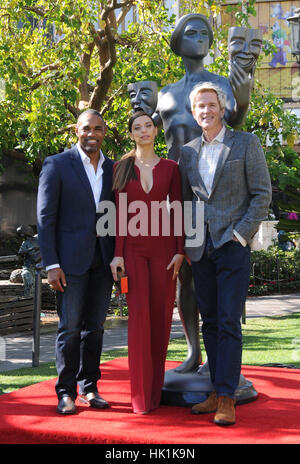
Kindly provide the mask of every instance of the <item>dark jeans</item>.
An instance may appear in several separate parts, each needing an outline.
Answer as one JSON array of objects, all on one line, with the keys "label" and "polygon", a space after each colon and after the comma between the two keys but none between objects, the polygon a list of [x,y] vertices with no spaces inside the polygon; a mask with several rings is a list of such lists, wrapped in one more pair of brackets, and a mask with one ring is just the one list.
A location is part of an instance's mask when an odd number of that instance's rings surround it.
[{"label": "dark jeans", "polygon": [[100,358],[102,349],[103,327],[110,301],[112,286],[112,276],[110,270],[105,270],[102,264],[98,262],[86,273],[79,276],[66,274],[67,287],[63,293],[58,292],[58,314],[60,319],[58,328],[56,344],[56,364],[58,375],[58,380],[56,386],[56,391],[58,398],[69,394],[74,400],[77,395],[77,381],[79,385],[80,393],[97,392],[97,382],[100,378]]},{"label": "dark jeans", "polygon": [[202,329],[203,337],[209,365],[212,383],[218,395],[234,397],[234,393],[239,383],[241,366],[242,344],[241,318],[248,290],[250,270],[250,250],[249,246],[243,247],[240,243],[233,241],[228,242],[218,249],[214,249],[210,236],[208,234],[204,255],[199,262],[192,262],[192,268],[197,298],[203,324]]}]

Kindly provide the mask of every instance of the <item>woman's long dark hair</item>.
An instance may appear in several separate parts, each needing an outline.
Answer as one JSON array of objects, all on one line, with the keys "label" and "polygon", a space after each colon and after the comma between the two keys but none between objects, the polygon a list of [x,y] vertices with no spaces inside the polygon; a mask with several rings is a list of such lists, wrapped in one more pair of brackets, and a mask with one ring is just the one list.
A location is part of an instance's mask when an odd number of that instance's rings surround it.
[{"label": "woman's long dark hair", "polygon": [[[123,155],[121,159],[118,163],[114,171],[113,178],[113,185],[112,189],[115,190],[122,191],[130,180],[137,180],[137,176],[134,168],[136,152],[136,147],[129,152]],[[148,116],[155,125],[150,115],[143,111],[136,111],[130,118],[128,124],[128,129],[131,134],[132,130],[132,126],[134,121],[139,117],[144,116]]]}]

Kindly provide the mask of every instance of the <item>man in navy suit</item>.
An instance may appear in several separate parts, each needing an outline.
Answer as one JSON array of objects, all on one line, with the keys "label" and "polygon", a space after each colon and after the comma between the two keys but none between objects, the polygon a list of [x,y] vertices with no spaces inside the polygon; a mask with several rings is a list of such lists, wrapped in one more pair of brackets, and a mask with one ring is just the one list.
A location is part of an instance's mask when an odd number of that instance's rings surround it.
[{"label": "man in navy suit", "polygon": [[100,114],[94,110],[87,110],[79,116],[76,127],[78,142],[75,147],[53,156],[49,156],[45,159],[40,176],[38,196],[38,233],[43,263],[48,273],[48,282],[57,293],[57,308],[59,319],[56,346],[56,363],[58,374],[56,389],[58,400],[57,412],[63,414],[74,414],[78,383],[81,400],[96,408],[101,409],[109,407],[108,403],[98,394],[97,382],[100,378],[100,359],[102,347],[103,327],[111,297],[112,277],[109,265],[113,257],[114,247],[114,238],[108,236],[98,237],[96,232],[97,208],[100,201],[113,201],[112,184],[113,161],[102,154],[101,147],[106,131],[106,125]]}]

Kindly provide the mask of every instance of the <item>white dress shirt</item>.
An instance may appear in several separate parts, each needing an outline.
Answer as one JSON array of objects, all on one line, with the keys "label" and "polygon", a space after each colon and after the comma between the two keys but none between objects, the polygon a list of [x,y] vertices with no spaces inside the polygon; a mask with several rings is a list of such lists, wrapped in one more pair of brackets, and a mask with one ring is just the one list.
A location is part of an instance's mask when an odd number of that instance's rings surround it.
[{"label": "white dress shirt", "polygon": [[76,146],[78,150],[82,161],[93,192],[96,208],[97,208],[99,202],[102,189],[102,180],[103,170],[102,166],[105,159],[103,154],[100,149],[100,157],[97,168],[96,172],[91,162],[89,157],[85,153],[78,142]]},{"label": "white dress shirt", "polygon": [[[221,130],[213,140],[209,142],[205,140],[204,134],[203,133],[202,141],[201,154],[198,165],[199,171],[205,185],[208,194],[211,195],[212,187],[215,174],[221,151],[225,133],[226,129],[224,125]],[[243,246],[246,246],[247,244],[246,240],[235,230],[233,232],[236,237]]]},{"label": "white dress shirt", "polygon": [[[97,172],[92,165],[90,159],[85,153],[78,142],[76,146],[79,152],[84,168],[90,183],[94,198],[96,208],[97,208],[102,190],[102,186],[103,182],[102,178],[103,174],[103,170],[102,166],[105,159],[103,154],[100,149],[100,157],[97,168]],[[46,267],[46,271],[56,268],[61,267],[57,263]]]},{"label": "white dress shirt", "polygon": [[204,182],[207,191],[210,197],[214,177],[217,166],[222,148],[223,147],[222,143],[224,138],[225,131],[225,127],[224,125],[215,138],[210,142],[206,141],[203,133],[202,142],[201,155],[199,161],[199,171]]}]

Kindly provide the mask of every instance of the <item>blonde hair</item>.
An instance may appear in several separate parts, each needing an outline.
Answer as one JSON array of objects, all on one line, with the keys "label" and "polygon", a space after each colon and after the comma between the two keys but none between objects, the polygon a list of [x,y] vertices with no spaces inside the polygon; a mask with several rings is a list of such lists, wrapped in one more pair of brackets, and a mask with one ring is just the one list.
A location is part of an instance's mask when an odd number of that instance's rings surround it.
[{"label": "blonde hair", "polygon": [[191,109],[193,112],[195,105],[195,100],[198,94],[207,91],[213,91],[216,93],[221,109],[225,109],[226,103],[226,96],[222,89],[216,85],[211,82],[204,82],[204,83],[196,85],[190,94],[189,97],[191,105]]}]

